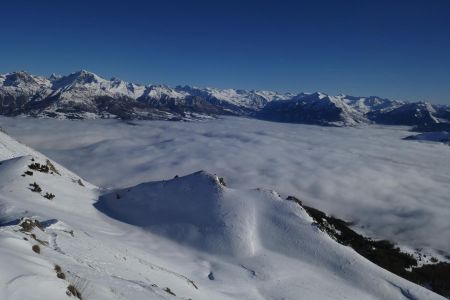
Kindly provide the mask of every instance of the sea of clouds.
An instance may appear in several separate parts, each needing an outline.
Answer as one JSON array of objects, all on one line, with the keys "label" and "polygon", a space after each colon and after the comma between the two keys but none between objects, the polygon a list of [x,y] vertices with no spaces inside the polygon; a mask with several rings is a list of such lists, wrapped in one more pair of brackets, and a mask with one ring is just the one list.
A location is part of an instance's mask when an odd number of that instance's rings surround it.
[{"label": "sea of clouds", "polygon": [[276,190],[283,195],[295,195],[307,204],[347,220],[356,222],[356,228],[376,238],[387,238],[402,244],[414,247],[431,247],[450,252],[450,146],[438,143],[401,140],[411,134],[406,127],[370,126],[347,128],[334,128],[293,124],[273,123],[251,119],[227,117],[221,119],[199,122],[138,121],[130,123],[114,120],[89,120],[79,121],[21,118],[0,118],[0,126],[17,139],[40,151],[93,183],[106,188],[120,188],[148,181],[166,179],[202,170],[223,176],[230,187],[249,188],[263,187]]}]

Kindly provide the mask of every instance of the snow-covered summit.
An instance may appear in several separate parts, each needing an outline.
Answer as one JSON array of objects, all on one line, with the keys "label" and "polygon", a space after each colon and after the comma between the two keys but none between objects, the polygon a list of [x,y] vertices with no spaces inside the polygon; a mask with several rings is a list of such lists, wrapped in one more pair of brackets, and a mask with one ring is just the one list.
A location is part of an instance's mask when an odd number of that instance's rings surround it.
[{"label": "snow-covered summit", "polygon": [[3,110],[10,112],[14,111],[21,103],[17,104],[12,100],[17,99],[23,103],[32,98],[48,96],[51,92],[51,82],[46,77],[36,76],[24,71],[20,71],[4,74],[0,74],[0,98]]},{"label": "snow-covered summit", "polygon": [[97,85],[108,81],[95,74],[85,70],[81,70],[70,74],[66,76],[63,76],[52,81],[52,87],[56,90],[62,88],[69,88],[81,85]]},{"label": "snow-covered summit", "polygon": [[0,83],[4,87],[13,87],[25,89],[32,89],[37,87],[41,88],[50,86],[50,82],[45,77],[35,76],[27,72],[23,71],[18,71],[20,72],[15,72],[3,74],[0,75]]},{"label": "snow-covered summit", "polygon": [[273,101],[267,104],[257,115],[261,118],[274,121],[340,126],[354,125],[364,123],[373,123],[399,125],[417,125],[421,126],[439,123],[440,122],[449,122],[449,115],[446,106],[439,106],[424,102],[411,103],[380,98],[375,96],[365,97],[358,97],[345,95],[331,96],[324,93],[317,92],[315,93],[301,93],[291,99],[284,101]]},{"label": "snow-covered summit", "polygon": [[443,121],[445,122],[449,122],[449,120],[439,120],[436,115],[436,109],[431,103],[423,102],[419,102],[415,103],[405,103],[402,105],[398,105],[387,108],[376,109],[371,111],[367,114],[369,119],[375,122],[384,124],[405,125],[414,125],[427,126],[439,123]]},{"label": "snow-covered summit", "polygon": [[252,109],[258,109],[263,107],[269,102],[275,100],[285,100],[289,99],[295,95],[287,93],[284,94],[271,91],[264,91],[250,90],[250,91],[239,89],[228,89],[206,88],[197,88],[200,92],[205,93],[209,97],[214,98],[218,100],[228,102],[237,106],[240,106]]},{"label": "snow-covered summit", "polygon": [[184,99],[189,94],[183,91],[178,91],[169,87],[165,85],[150,85],[145,88],[145,89],[142,95],[141,96],[141,101],[152,101],[163,102],[172,99],[176,100],[180,99]]},{"label": "snow-covered summit", "polygon": [[[244,190],[227,187],[223,179],[202,171],[169,180],[145,183],[102,196],[96,205],[100,210],[117,219],[144,229],[149,232],[201,252],[215,255],[233,264],[242,264],[256,282],[257,289],[265,298],[278,297],[289,299],[296,299],[300,293],[307,298],[322,299],[339,299],[351,290],[352,296],[356,298],[365,297],[401,299],[405,292],[414,297],[428,297],[410,287],[405,287],[406,282],[391,276],[380,268],[368,262],[351,249],[338,243],[319,228],[314,220],[298,202],[287,200],[273,190],[256,189]],[[213,268],[208,275],[210,279],[223,278],[224,270]],[[275,279],[280,277],[284,278],[278,284]],[[320,284],[315,284],[319,277]]]},{"label": "snow-covered summit", "polygon": [[349,125],[355,125],[366,121],[362,112],[351,106],[342,98],[338,96],[330,96],[319,92],[310,94],[301,93],[289,100],[281,101],[273,101],[263,108],[259,114],[261,118],[275,121],[313,124],[338,126]]},{"label": "snow-covered summit", "polygon": [[65,98],[72,100],[76,98],[88,99],[106,95],[111,96],[126,96],[132,98],[136,98],[142,95],[144,87],[126,82],[116,78],[109,80],[103,78],[91,72],[84,70],[82,70],[56,79],[52,81],[52,89],[55,91],[63,94]]},{"label": "snow-covered summit", "polygon": [[358,111],[365,114],[371,111],[376,110],[381,110],[385,109],[394,108],[405,104],[405,102],[393,100],[386,99],[375,96],[363,97],[359,97],[344,95],[339,95],[338,98],[342,99],[345,103],[349,105]]}]

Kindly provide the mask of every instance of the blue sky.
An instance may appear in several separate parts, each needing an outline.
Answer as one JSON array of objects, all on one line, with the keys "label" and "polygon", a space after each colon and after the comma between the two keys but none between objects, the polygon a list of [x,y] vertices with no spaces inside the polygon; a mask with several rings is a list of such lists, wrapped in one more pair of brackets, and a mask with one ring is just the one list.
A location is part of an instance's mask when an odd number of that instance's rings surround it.
[{"label": "blue sky", "polygon": [[140,83],[188,84],[226,88],[265,89],[296,92],[321,91],[333,94],[374,95],[403,100],[426,100],[438,103],[450,103],[450,0],[406,1],[369,1],[364,0],[326,1],[322,0],[298,1],[233,0],[221,1],[172,0],[156,1],[96,1],[17,0],[0,2],[0,73],[23,69],[44,76],[54,72],[64,74],[84,68],[108,78],[112,76]]}]

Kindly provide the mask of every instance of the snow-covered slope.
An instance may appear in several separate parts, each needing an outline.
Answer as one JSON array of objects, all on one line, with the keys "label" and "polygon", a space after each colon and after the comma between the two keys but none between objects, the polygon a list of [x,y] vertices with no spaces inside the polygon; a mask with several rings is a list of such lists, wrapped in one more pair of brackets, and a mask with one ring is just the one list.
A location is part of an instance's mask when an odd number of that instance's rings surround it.
[{"label": "snow-covered slope", "polygon": [[358,97],[343,95],[339,95],[335,97],[343,100],[346,104],[352,107],[359,112],[365,114],[369,113],[370,111],[379,110],[390,109],[401,106],[406,103],[404,102],[398,101],[380,98],[375,96],[363,97]]},{"label": "snow-covered slope", "polygon": [[141,100],[160,102],[161,101],[166,101],[172,99],[177,100],[185,98],[189,94],[182,91],[177,91],[167,86],[163,85],[151,85],[146,88],[144,92],[141,96]]},{"label": "snow-covered slope", "polygon": [[132,84],[116,78],[112,78],[111,80],[107,80],[93,73],[83,70],[66,76],[60,77],[52,81],[52,86],[53,90],[61,92],[63,99],[83,100],[83,98],[86,98],[103,95],[128,97],[133,98],[138,98],[144,93],[145,87],[140,85]]},{"label": "snow-covered slope", "polygon": [[321,93],[306,94],[302,93],[287,101],[274,101],[265,106],[263,110],[258,115],[260,118],[274,121],[312,124],[327,125],[335,125],[339,126],[346,125],[355,125],[365,121],[363,114],[359,111],[345,102],[343,98],[339,97],[334,97]]},{"label": "snow-covered slope", "polygon": [[51,81],[48,79],[43,77],[32,75],[28,73],[23,71],[8,73],[4,74],[0,74],[0,86],[2,87],[1,91],[2,95],[32,95],[37,92],[43,89],[49,89],[51,86]]},{"label": "snow-covered slope", "polygon": [[[413,125],[428,126],[434,124],[440,123],[442,121],[435,117],[436,113],[436,109],[429,103],[421,102],[416,103],[406,103],[400,106],[389,107],[389,108],[376,109],[368,113],[368,118],[373,121],[381,124],[404,125]],[[446,119],[445,122],[449,122]]]},{"label": "snow-covered slope", "polygon": [[22,72],[17,72],[4,74],[0,74],[0,114],[11,115],[19,114],[30,109],[30,103],[34,103],[38,105],[51,94],[51,82],[47,78],[32,75],[26,72],[20,71]]},{"label": "snow-covered slope", "polygon": [[269,102],[275,100],[287,100],[295,96],[294,94],[286,93],[279,93],[271,91],[257,91],[253,90],[249,91],[240,89],[227,89],[207,88],[203,88],[184,86],[179,86],[175,88],[180,91],[183,91],[192,95],[203,97],[212,103],[219,105],[227,104],[231,107],[239,107],[252,110],[257,110],[262,108]]},{"label": "snow-covered slope", "polygon": [[[2,162],[0,184],[3,226],[0,228],[1,254],[0,299],[69,299],[67,292],[69,286],[73,285],[82,295],[83,299],[161,299],[171,297],[164,289],[164,284],[169,285],[178,292],[184,292],[193,298],[195,288],[189,280],[182,275],[153,263],[143,251],[120,242],[114,242],[115,238],[125,232],[105,222],[93,206],[98,194],[95,188],[85,182],[66,177],[64,169],[58,168],[60,175],[33,171],[32,175],[20,176],[29,170],[28,165],[32,163],[39,163],[40,160],[31,156],[26,156]],[[37,219],[41,225],[28,230],[14,221],[20,217],[26,217],[33,222]],[[36,183],[43,191],[37,192],[31,190],[30,184]],[[54,266],[59,266],[65,278],[58,278]],[[45,193],[51,193],[56,196],[51,199],[44,198]]]},{"label": "snow-covered slope", "polygon": [[[262,189],[240,190],[226,187],[223,180],[211,174],[200,172],[166,181],[146,183],[116,192],[108,192],[96,202],[102,191],[44,156],[20,144],[0,131],[0,225],[0,269],[0,299],[68,299],[79,291],[83,299],[300,299],[352,299],[444,299],[434,293],[394,275],[369,262],[350,248],[340,245],[320,229],[302,207],[293,201],[284,200],[277,192]],[[97,207],[112,217],[105,216]]]},{"label": "snow-covered slope", "polygon": [[[307,299],[375,298],[402,299],[406,294],[413,298],[434,297],[422,290],[415,291],[413,286],[365,260],[350,248],[341,245],[320,230],[313,220],[303,208],[295,202],[283,199],[277,192],[264,189],[238,190],[227,187],[222,178],[202,171],[182,177],[166,181],[146,183],[109,194],[101,198],[97,206],[108,215],[123,221],[143,228],[154,234],[159,235],[206,253],[219,255],[231,263],[240,266],[248,272],[260,296],[266,298],[298,299],[299,295]],[[225,275],[220,268],[212,268],[208,277],[221,280]]]},{"label": "snow-covered slope", "polygon": [[411,103],[380,98],[375,96],[365,97],[358,97],[342,95],[335,96],[331,96],[321,93],[306,94],[302,93],[286,101],[274,101],[266,105],[256,116],[260,118],[275,121],[312,124],[340,126],[353,125],[361,123],[373,123],[395,125],[404,125],[429,126],[435,124],[449,122],[448,107],[440,105],[434,105],[424,102]]},{"label": "snow-covered slope", "polygon": [[[57,164],[50,162],[41,155],[0,133],[1,151],[2,158],[16,156],[1,162],[0,167],[0,256],[0,299],[70,299],[67,288],[72,284],[82,295],[83,299],[159,299],[174,298],[171,293],[176,292],[184,298],[207,299],[215,294],[203,286],[201,292],[192,280],[169,268],[184,255],[171,254],[172,262],[163,255],[154,256],[158,251],[153,249],[153,254],[149,254],[148,250],[164,246],[164,240],[157,246],[151,244],[152,238],[104,217],[93,206],[99,195],[98,189]],[[35,224],[35,219],[40,221],[30,228],[21,224],[25,221]],[[48,170],[43,166],[53,166]],[[57,265],[61,270],[55,271]],[[187,258],[184,262],[189,265]]]}]

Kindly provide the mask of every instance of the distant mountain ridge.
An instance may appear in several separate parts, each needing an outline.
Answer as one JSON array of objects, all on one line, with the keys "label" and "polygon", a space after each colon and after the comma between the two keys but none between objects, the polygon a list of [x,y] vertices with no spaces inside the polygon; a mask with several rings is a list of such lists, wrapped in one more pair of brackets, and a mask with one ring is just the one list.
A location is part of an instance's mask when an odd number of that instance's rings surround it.
[{"label": "distant mountain ridge", "polygon": [[253,90],[202,88],[187,86],[145,85],[135,84],[115,78],[108,80],[88,71],[83,70],[64,76],[52,75],[48,78],[31,74],[24,71],[0,74],[0,114],[8,116],[25,115],[29,116],[79,119],[90,118],[111,118],[161,120],[188,120],[221,115],[229,115],[253,117],[272,121],[313,124],[328,126],[349,126],[367,123],[416,126],[434,128],[434,124],[449,123],[450,117],[450,105],[436,105],[424,102],[408,102],[385,99],[376,96],[362,97],[343,95],[331,96],[320,92],[295,94]]}]

